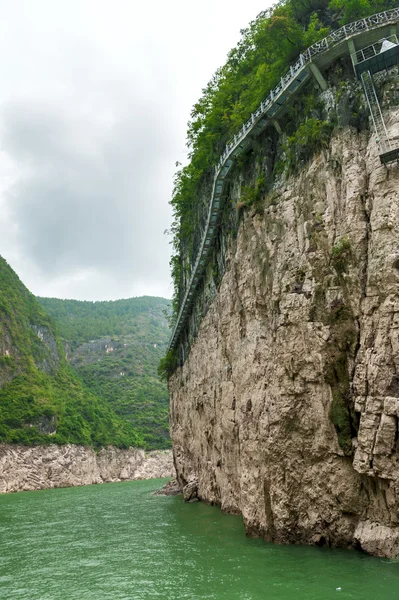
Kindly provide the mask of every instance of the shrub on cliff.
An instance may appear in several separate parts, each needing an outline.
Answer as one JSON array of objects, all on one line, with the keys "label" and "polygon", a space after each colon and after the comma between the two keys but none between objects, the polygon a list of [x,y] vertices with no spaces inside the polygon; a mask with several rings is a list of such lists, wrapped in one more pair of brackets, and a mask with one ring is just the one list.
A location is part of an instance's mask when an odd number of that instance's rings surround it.
[{"label": "shrub on cliff", "polygon": [[320,119],[310,118],[301,124],[292,136],[289,136],[284,148],[286,156],[286,161],[288,169],[296,171],[301,163],[308,160],[315,151],[327,146],[330,140],[333,127],[331,123]]},{"label": "shrub on cliff", "polygon": [[162,381],[167,381],[176,368],[177,366],[177,353],[173,350],[169,350],[165,356],[160,360],[158,368],[158,375]]}]

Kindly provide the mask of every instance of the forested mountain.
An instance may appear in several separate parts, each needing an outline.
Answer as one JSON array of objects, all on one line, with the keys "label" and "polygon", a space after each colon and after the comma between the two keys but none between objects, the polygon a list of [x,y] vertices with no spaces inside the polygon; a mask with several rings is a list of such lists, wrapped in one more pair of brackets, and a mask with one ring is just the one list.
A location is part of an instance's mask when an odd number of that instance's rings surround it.
[{"label": "forested mountain", "polygon": [[116,415],[106,400],[89,391],[66,361],[63,346],[57,335],[54,323],[36,299],[27,289],[4,259],[0,257],[0,442],[32,444],[43,443],[73,443],[97,446],[113,444],[119,446],[143,446],[145,441],[135,426]]},{"label": "forested mountain", "polygon": [[54,319],[66,349],[68,361],[77,372],[87,387],[95,394],[105,400],[120,417],[134,424],[144,439],[144,445],[148,448],[164,448],[170,445],[168,429],[168,396],[166,385],[160,382],[157,373],[158,363],[165,351],[169,335],[169,328],[165,313],[169,308],[169,301],[161,298],[143,297],[105,302],[95,302],[38,298],[42,306]]}]

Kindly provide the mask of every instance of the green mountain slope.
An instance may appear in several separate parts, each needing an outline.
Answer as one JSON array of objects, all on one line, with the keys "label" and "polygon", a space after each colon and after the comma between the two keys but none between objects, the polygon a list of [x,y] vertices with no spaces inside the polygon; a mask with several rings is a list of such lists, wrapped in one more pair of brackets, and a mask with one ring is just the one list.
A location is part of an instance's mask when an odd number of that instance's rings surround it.
[{"label": "green mountain slope", "polygon": [[123,419],[133,423],[142,436],[147,448],[165,448],[170,446],[168,427],[168,395],[166,385],[160,381],[157,375],[157,366],[161,357],[165,352],[169,334],[169,327],[164,313],[169,309],[169,301],[161,298],[143,297],[106,302],[93,302],[44,298],[37,298],[44,309],[54,318],[59,332],[65,343],[68,361],[93,393],[107,401],[114,411]]},{"label": "green mountain slope", "polygon": [[53,321],[20,280],[4,259],[0,257],[0,441],[5,442],[30,444],[41,443],[74,443],[98,446],[112,444],[124,447],[131,445],[142,446],[145,442],[134,426],[117,416],[108,403],[88,390],[66,362],[62,345],[57,335]]}]

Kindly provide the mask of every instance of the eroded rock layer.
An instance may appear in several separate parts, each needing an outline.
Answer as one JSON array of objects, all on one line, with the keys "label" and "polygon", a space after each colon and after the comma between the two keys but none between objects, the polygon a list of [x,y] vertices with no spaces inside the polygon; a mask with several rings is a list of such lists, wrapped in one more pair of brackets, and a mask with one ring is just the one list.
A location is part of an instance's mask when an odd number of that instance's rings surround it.
[{"label": "eroded rock layer", "polygon": [[96,452],[91,448],[73,445],[59,446],[55,445],[30,447],[24,446],[0,444],[0,493],[75,486],[132,480],[170,477],[174,475],[173,459],[171,450],[146,452],[140,449],[131,448],[126,450],[109,447]]},{"label": "eroded rock layer", "polygon": [[[375,555],[394,556],[399,553],[399,510],[398,426],[399,406],[399,167],[380,165],[374,136],[348,127],[336,129],[327,150],[317,153],[299,174],[291,177],[266,198],[262,209],[245,209],[236,240],[230,243],[225,272],[217,294],[202,321],[187,359],[169,380],[171,399],[171,430],[178,478],[181,486],[202,500],[220,505],[223,511],[242,513],[247,532],[280,543],[309,543],[361,548]],[[399,110],[393,106],[386,114],[391,136],[399,138]]]}]

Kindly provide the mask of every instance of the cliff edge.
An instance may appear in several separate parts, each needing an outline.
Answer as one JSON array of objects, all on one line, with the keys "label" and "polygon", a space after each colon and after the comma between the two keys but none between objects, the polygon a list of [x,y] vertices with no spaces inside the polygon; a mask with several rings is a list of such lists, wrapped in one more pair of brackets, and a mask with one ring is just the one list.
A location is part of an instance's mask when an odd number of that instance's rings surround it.
[{"label": "cliff edge", "polygon": [[[325,123],[339,115],[326,144],[301,162],[300,146],[296,158],[301,168],[276,177],[266,191],[256,187],[260,175],[270,176],[271,156],[285,156],[287,137],[270,130],[262,135],[243,167],[236,170],[229,187],[228,206],[237,223],[237,233],[227,238],[223,225],[213,262],[225,267],[219,282],[209,268],[190,322],[184,360],[169,379],[171,402],[171,433],[178,479],[186,494],[220,506],[225,512],[242,513],[247,533],[280,543],[305,543],[359,548],[376,555],[393,557],[399,553],[399,473],[398,460],[399,374],[399,170],[397,164],[386,167],[380,163],[375,136],[371,135],[360,86],[353,80],[337,81],[346,69],[342,62],[327,74],[328,89],[318,95]],[[399,139],[398,75],[396,70],[378,80],[379,91],[390,139]],[[248,189],[256,190],[256,202],[248,203]]]}]

